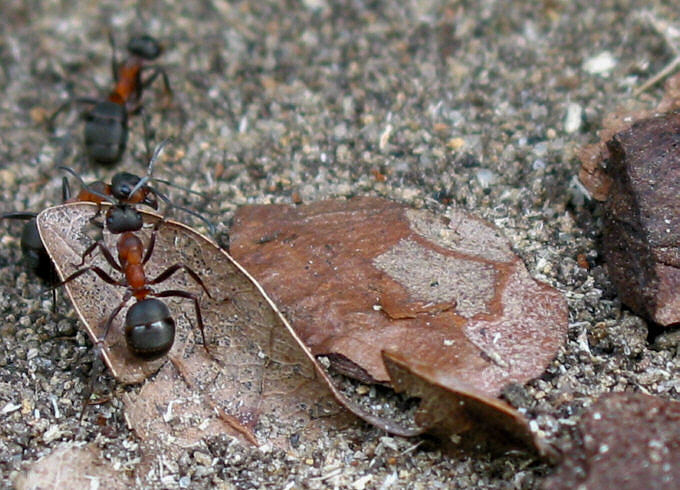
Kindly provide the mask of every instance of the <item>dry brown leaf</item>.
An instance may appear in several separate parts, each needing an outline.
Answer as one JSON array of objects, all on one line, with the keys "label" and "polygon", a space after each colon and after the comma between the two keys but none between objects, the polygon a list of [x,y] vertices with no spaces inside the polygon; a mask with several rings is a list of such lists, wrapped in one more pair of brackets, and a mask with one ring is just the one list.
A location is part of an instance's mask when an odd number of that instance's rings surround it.
[{"label": "dry brown leaf", "polygon": [[[192,303],[173,298],[166,301],[178,324],[175,343],[167,359],[146,363],[133,358],[127,351],[121,325],[126,311],[121,311],[102,347],[105,360],[118,380],[125,383],[137,382],[165,363],[159,374],[148,381],[138,393],[130,392],[125,400],[127,420],[142,440],[145,459],[137,473],[150,479],[154,458],[170,458],[206,437],[226,433],[253,444],[267,441],[284,446],[290,435],[302,433],[310,422],[321,415],[338,412],[333,396],[359,417],[397,434],[415,435],[423,430],[405,428],[366,412],[352,403],[336,390],[329,378],[261,289],[239,265],[213,242],[185,225],[167,220],[158,228],[154,252],[145,267],[148,277],[154,277],[174,263],[182,263],[197,271],[214,299],[209,298],[185,273],[178,273],[157,286],[156,291],[181,289],[199,295],[210,353],[205,352],[195,320]],[[96,214],[96,204],[74,203],[49,208],[38,215],[38,224],[42,238],[60,276],[66,277],[78,268],[83,252],[92,243],[91,232],[95,229],[89,220]],[[103,334],[102,327],[114,307],[121,301],[125,288],[108,285],[93,274],[87,273],[66,285],[66,290],[94,342]],[[153,225],[161,218],[149,213],[143,213],[146,226],[139,234],[147,244]],[[98,265],[118,277],[99,253],[85,263]],[[110,249],[115,250],[115,237],[104,231],[104,239]]]},{"label": "dry brown leaf", "polygon": [[125,472],[114,470],[110,464],[106,461],[98,448],[93,444],[84,447],[70,446],[57,449],[47,456],[32,464],[28,471],[20,476],[15,483],[16,490],[43,489],[65,489],[69,488],[88,489],[106,488],[108,490],[124,490],[132,487],[133,481]]},{"label": "dry brown leaf", "polygon": [[383,352],[383,359],[396,392],[405,392],[422,400],[414,417],[418,426],[430,428],[430,432],[447,442],[449,447],[461,450],[465,449],[502,451],[512,447],[535,448],[539,454],[554,457],[550,449],[532,432],[526,419],[512,407],[503,401],[489,397],[473,387],[430,366],[404,357],[397,353]]},{"label": "dry brown leaf", "polygon": [[446,219],[379,198],[364,197],[350,200],[330,200],[296,208],[282,205],[244,207],[237,212],[231,235],[231,252],[262,284],[315,355],[328,355],[338,370],[366,381],[390,382],[381,357],[382,350],[403,355],[453,380],[462,380],[490,398],[497,396],[503,386],[511,382],[522,383],[542,373],[565,338],[567,323],[567,305],[561,293],[531,278],[524,265],[493,226],[465,212],[453,209]]}]

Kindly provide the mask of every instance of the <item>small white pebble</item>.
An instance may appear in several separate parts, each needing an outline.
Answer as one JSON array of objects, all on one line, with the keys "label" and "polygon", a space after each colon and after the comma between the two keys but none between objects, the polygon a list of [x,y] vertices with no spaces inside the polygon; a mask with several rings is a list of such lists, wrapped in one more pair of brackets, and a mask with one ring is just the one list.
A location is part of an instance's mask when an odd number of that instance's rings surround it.
[{"label": "small white pebble", "polygon": [[495,173],[488,169],[481,168],[483,169],[478,170],[476,174],[477,179],[479,183],[482,188],[487,188],[497,182],[497,177]]},{"label": "small white pebble", "polygon": [[8,403],[0,410],[0,414],[5,415],[13,412],[22,408],[22,405],[13,404],[14,403]]},{"label": "small white pebble", "polygon": [[363,490],[370,481],[372,480],[373,476],[369,474],[368,474],[354,481],[351,485],[355,490]]},{"label": "small white pebble", "polygon": [[579,130],[581,126],[582,122],[582,116],[583,110],[580,104],[574,103],[572,102],[567,105],[567,111],[564,123],[564,131],[570,134],[575,132]]},{"label": "small white pebble", "polygon": [[587,72],[593,75],[599,75],[604,77],[608,76],[615,66],[617,62],[611,53],[607,51],[603,51],[597,55],[585,60],[583,64],[583,69]]}]

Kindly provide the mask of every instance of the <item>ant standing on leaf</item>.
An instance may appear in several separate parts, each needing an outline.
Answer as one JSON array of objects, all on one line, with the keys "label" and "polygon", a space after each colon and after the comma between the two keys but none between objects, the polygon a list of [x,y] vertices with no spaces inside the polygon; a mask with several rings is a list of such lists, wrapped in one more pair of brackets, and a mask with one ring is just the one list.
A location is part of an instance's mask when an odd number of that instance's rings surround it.
[{"label": "ant standing on leaf", "polygon": [[[110,185],[100,181],[85,185],[79,175],[69,168],[65,167],[59,167],[73,175],[80,181],[82,187],[80,191],[75,197],[71,197],[71,190],[66,178],[62,178],[62,203],[83,201],[96,203],[111,202],[111,198],[116,199],[119,205],[124,204],[143,204],[155,210],[158,210],[158,198],[166,203],[169,207],[178,209],[197,217],[206,223],[210,231],[214,234],[214,225],[205,219],[199,214],[187,208],[173,204],[166,196],[145,183],[153,180],[168,185],[178,187],[168,181],[152,178],[151,175],[157,154],[151,159],[146,178],[141,178],[131,173],[123,172],[114,175]],[[0,215],[0,219],[26,220],[20,239],[23,258],[28,267],[41,279],[53,286],[59,282],[57,273],[40,237],[36,222],[37,212],[24,212],[11,212]],[[170,140],[166,139],[158,146],[157,155]],[[201,195],[197,192],[182,188],[185,191]],[[51,288],[55,294],[57,288]],[[56,308],[56,300],[52,305]]]},{"label": "ant standing on leaf", "polygon": [[[213,299],[201,278],[193,269],[182,263],[172,264],[153,279],[146,278],[144,267],[154,252],[157,231],[164,221],[160,220],[154,226],[146,247],[137,233],[144,225],[142,213],[134,205],[141,203],[157,209],[157,196],[169,205],[204,219],[198,213],[170,203],[166,196],[148,185],[153,165],[168,140],[164,140],[156,149],[149,165],[149,173],[143,178],[125,173],[117,174],[109,187],[83,185],[83,189],[75,201],[90,201],[101,205],[108,202],[103,229],[119,237],[116,247],[117,261],[107,246],[100,240],[93,242],[82,254],[79,269],[54,286],[54,288],[65,285],[87,272],[92,272],[108,284],[126,288],[123,299],[111,312],[104,325],[104,333],[97,341],[99,350],[116,317],[133,297],[136,301],[127,311],[124,327],[127,346],[131,353],[140,359],[151,360],[164,356],[173,346],[175,331],[175,323],[166,304],[158,298],[177,297],[191,300],[194,305],[196,319],[202,336],[204,347],[208,352],[198,295],[186,291],[174,289],[156,292],[150,287],[163,282],[182,269],[201,287],[208,297]],[[87,258],[96,250],[100,251],[103,257],[112,268],[122,274],[121,279],[114,278],[100,267],[92,265],[83,267]],[[71,173],[81,180],[72,170],[66,169]],[[101,207],[93,219],[100,214]]]},{"label": "ant standing on leaf", "polygon": [[[57,115],[73,102],[88,104],[93,107],[84,115],[85,122],[84,137],[86,151],[92,160],[101,164],[110,165],[119,161],[126,146],[128,133],[127,120],[129,114],[135,114],[143,110],[141,98],[144,90],[152,84],[160,75],[163,81],[166,96],[171,96],[172,92],[166,72],[162,68],[151,64],[163,53],[163,46],[150,35],[140,35],[131,38],[127,45],[128,57],[119,63],[117,59],[114,37],[109,32],[109,39],[112,49],[112,72],[115,85],[113,89],[105,100],[83,97],[72,99],[63,104],[49,117],[48,122],[51,128]],[[149,133],[146,118],[143,118],[145,134]],[[143,77],[144,72],[149,72],[148,76]],[[147,155],[149,150],[147,145]]]}]

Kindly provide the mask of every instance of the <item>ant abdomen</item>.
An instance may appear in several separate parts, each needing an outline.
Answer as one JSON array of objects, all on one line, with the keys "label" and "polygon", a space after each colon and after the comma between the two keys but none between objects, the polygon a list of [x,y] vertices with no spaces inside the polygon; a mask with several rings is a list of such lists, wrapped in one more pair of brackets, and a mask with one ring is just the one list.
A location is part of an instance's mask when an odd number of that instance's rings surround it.
[{"label": "ant abdomen", "polygon": [[166,304],[160,300],[153,298],[149,298],[137,302],[128,309],[125,321],[125,335],[127,344],[130,350],[136,357],[146,360],[151,360],[159,358],[166,354],[172,347],[175,335],[175,323]]},{"label": "ant abdomen", "polygon": [[55,281],[56,275],[50,258],[44,247],[38,231],[36,219],[34,218],[26,222],[23,228],[21,236],[21,247],[24,259],[27,265],[42,279],[50,283]]},{"label": "ant abdomen", "polygon": [[126,146],[127,138],[127,111],[124,105],[108,101],[100,101],[85,117],[85,145],[87,153],[96,161],[103,164],[113,164],[119,160]]}]

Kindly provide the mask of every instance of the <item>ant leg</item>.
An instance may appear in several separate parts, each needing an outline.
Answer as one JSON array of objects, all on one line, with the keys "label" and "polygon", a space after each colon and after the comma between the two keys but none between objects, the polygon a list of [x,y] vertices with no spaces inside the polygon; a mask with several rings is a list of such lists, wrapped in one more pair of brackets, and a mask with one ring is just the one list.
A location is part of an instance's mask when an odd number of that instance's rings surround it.
[{"label": "ant leg", "polygon": [[71,196],[71,191],[70,186],[68,182],[68,180],[64,175],[62,178],[62,201],[65,202],[69,200]]},{"label": "ant leg", "polygon": [[54,131],[54,122],[57,116],[73,103],[75,99],[69,98],[67,101],[61,104],[46,120],[46,126],[50,131]]},{"label": "ant leg", "polygon": [[103,361],[101,352],[98,347],[95,347],[95,358],[91,370],[88,383],[87,383],[83,397],[83,406],[80,413],[79,420],[81,422],[88,407],[90,405],[89,401],[94,391],[94,385],[96,380],[103,371]]},{"label": "ant leg", "polygon": [[99,337],[97,343],[97,345],[99,348],[106,338],[109,332],[111,326],[113,322],[116,317],[132,296],[131,290],[128,290],[123,297],[123,299],[119,305],[112,311],[107,320],[104,326],[104,331],[103,335]]},{"label": "ant leg", "polygon": [[198,301],[198,297],[194,294],[190,293],[186,291],[178,290],[168,290],[158,293],[153,293],[153,296],[158,297],[178,297],[192,300],[194,304],[196,317],[197,321],[201,334],[205,351],[210,355],[205,337],[204,326],[200,306]]},{"label": "ant leg", "polygon": [[97,275],[101,279],[108,284],[123,287],[127,287],[126,283],[121,281],[117,281],[100,268],[96,266],[89,266],[76,271],[65,279],[59,283],[43,291],[41,294],[48,291],[58,288],[65,285],[79,277],[85,273],[91,271]]},{"label": "ant leg", "polygon": [[89,97],[77,97],[75,98],[69,98],[56,109],[46,120],[46,125],[50,131],[54,131],[54,122],[57,116],[72,104],[76,103],[94,105],[102,101],[97,99]]},{"label": "ant leg", "polygon": [[152,159],[153,155],[150,145],[151,135],[151,131],[149,119],[150,117],[148,113],[144,109],[143,105],[140,104],[138,110],[139,113],[142,119],[144,135],[145,151],[146,152],[145,159],[148,161]]},{"label": "ant leg", "polygon": [[24,212],[13,212],[0,215],[0,219],[13,219],[28,220],[36,218],[38,213]]},{"label": "ant leg", "polygon": [[145,254],[142,260],[142,265],[145,265],[147,263],[151,256],[155,246],[157,230],[163,222],[164,218],[155,224],[150,237]]},{"label": "ant leg", "polygon": [[115,84],[117,84],[119,80],[118,77],[118,65],[117,54],[114,36],[110,29],[108,32],[108,37],[112,52],[111,62],[112,76]]},{"label": "ant leg", "polygon": [[165,70],[161,67],[150,67],[148,66],[144,68],[152,68],[153,71],[151,73],[146,79],[142,81],[141,88],[144,89],[148,88],[155,80],[159,75],[162,77],[164,87],[164,91],[167,95],[171,97],[173,93],[172,89],[170,85],[169,78]]},{"label": "ant leg", "polygon": [[76,267],[82,267],[84,264],[87,257],[98,247],[104,257],[111,267],[118,271],[122,273],[123,271],[122,267],[118,264],[105,244],[100,241],[96,241],[89,246],[82,254],[80,264],[77,264]]},{"label": "ant leg", "polygon": [[150,285],[158,284],[166,280],[176,272],[180,270],[183,270],[188,273],[197,284],[199,284],[208,296],[209,298],[214,299],[206,287],[199,275],[188,266],[184,264],[174,264],[161,273],[155,278],[147,282]]},{"label": "ant leg", "polygon": [[[56,314],[57,310],[57,292],[56,288],[52,290],[52,310],[53,314]],[[52,266],[50,273],[50,283],[53,284],[57,282],[58,282],[58,277],[55,269]]]},{"label": "ant leg", "polygon": [[120,304],[112,311],[107,320],[104,327],[104,332],[97,340],[94,347],[95,353],[95,360],[90,377],[90,381],[85,393],[85,400],[80,417],[82,419],[86,409],[89,404],[88,401],[94,390],[94,382],[101,372],[103,367],[103,344],[110,330],[110,328],[114,320],[132,296],[132,293],[128,290],[125,294]]}]

